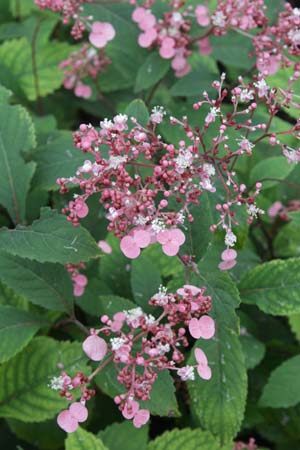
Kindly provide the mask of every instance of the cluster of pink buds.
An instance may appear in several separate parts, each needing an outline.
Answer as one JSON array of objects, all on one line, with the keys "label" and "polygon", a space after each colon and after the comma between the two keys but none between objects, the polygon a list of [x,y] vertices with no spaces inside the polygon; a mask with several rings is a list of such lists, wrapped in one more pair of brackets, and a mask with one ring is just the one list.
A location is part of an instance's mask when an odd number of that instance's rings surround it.
[{"label": "cluster of pink buds", "polygon": [[[78,132],[74,132],[74,145],[87,155],[87,159],[73,177],[57,179],[61,193],[67,193],[71,186],[80,188],[81,194],[75,194],[73,199],[63,210],[75,227],[89,212],[87,201],[91,195],[98,195],[99,201],[104,207],[108,221],[108,230],[121,240],[121,249],[128,258],[137,258],[143,249],[157,242],[162,245],[163,252],[170,256],[176,256],[185,240],[184,229],[185,219],[192,223],[193,217],[189,209],[190,205],[198,205],[203,192],[216,193],[216,181],[226,198],[225,202],[215,205],[221,219],[210,227],[212,232],[219,227],[225,231],[225,244],[228,250],[236,245],[237,238],[232,228],[239,224],[236,218],[236,208],[243,207],[247,210],[249,224],[263,211],[256,206],[255,200],[262,187],[260,180],[251,188],[238,183],[234,166],[237,158],[244,156],[250,157],[256,144],[264,139],[273,146],[279,146],[285,155],[286,147],[280,140],[281,135],[289,134],[299,138],[300,122],[287,126],[286,130],[270,131],[273,119],[281,108],[295,103],[293,84],[299,77],[299,72],[295,69],[295,75],[290,79],[288,88],[279,92],[269,87],[262,74],[253,77],[253,81],[246,83],[240,77],[239,84],[229,93],[222,86],[225,76],[212,84],[218,94],[213,99],[204,91],[202,100],[194,104],[194,109],[206,109],[206,114],[202,126],[195,129],[189,125],[186,116],[181,120],[171,117],[171,125],[183,127],[187,139],[179,141],[178,146],[164,142],[156,130],[158,124],[162,124],[165,114],[162,108],[154,107],[147,126],[141,126],[135,118],[130,118],[134,126],[129,130],[128,117],[120,113],[111,120],[101,120],[99,131],[91,125],[82,124]],[[228,251],[223,254],[220,269],[225,270],[235,265],[236,253]],[[257,111],[261,105],[267,108],[269,116],[263,123],[255,119]],[[228,130],[238,131],[240,138],[228,143]],[[206,130],[214,130],[214,138],[206,139]],[[103,155],[102,148],[108,150],[108,157]],[[228,98],[231,102],[231,113],[228,106]]]},{"label": "cluster of pink buds", "polygon": [[207,313],[211,310],[211,298],[205,295],[205,288],[201,288],[191,285],[185,285],[174,294],[168,293],[166,288],[161,286],[158,293],[149,300],[149,305],[163,310],[158,318],[146,313],[139,307],[116,313],[111,319],[106,315],[101,317],[102,327],[98,329],[91,329],[90,334],[83,343],[83,350],[92,361],[102,362],[94,372],[87,378],[80,373],[72,379],[64,371],[61,376],[53,379],[50,385],[53,389],[60,390],[60,395],[72,401],[74,397],[70,391],[80,387],[81,391],[81,397],[80,402],[73,403],[68,410],[62,411],[58,417],[58,425],[69,433],[76,430],[79,422],[86,420],[87,414],[85,403],[95,392],[86,388],[90,382],[108,363],[113,362],[118,372],[117,379],[124,387],[126,392],[116,396],[114,400],[125,419],[133,420],[134,426],[138,428],[148,422],[150,415],[149,410],[141,408],[142,402],[150,399],[152,387],[156,380],[160,371],[169,370],[177,374],[182,381],[195,380],[194,368],[200,377],[206,380],[210,379],[212,375],[205,353],[199,348],[195,349],[194,355],[196,361],[195,365],[183,365],[185,356],[182,350],[189,345],[186,333],[186,327],[195,339],[212,339],[215,332],[215,322]]},{"label": "cluster of pink buds", "polygon": [[96,80],[99,73],[104,72],[106,65],[110,64],[111,60],[106,55],[104,50],[102,49],[98,51],[93,47],[85,43],[80,49],[71,53],[68,58],[60,63],[59,67],[64,70],[64,80],[63,84],[66,89],[73,89],[76,96],[84,98],[89,98],[92,93],[91,87],[88,85],[83,83],[82,81],[89,76]]},{"label": "cluster of pink buds", "polygon": [[80,273],[80,270],[84,270],[85,268],[85,264],[81,262],[80,263],[74,264],[67,264],[66,267],[67,270],[70,274],[73,284],[73,292],[74,296],[82,296],[84,292],[86,286],[88,282],[88,280],[86,276]]},{"label": "cluster of pink buds", "polygon": [[48,9],[56,12],[60,12],[63,17],[63,21],[64,25],[68,25],[71,21],[74,22],[72,27],[71,34],[74,39],[81,39],[86,28],[86,20],[93,19],[90,17],[87,18],[80,16],[83,11],[83,3],[93,2],[93,0],[35,0],[35,2],[39,8],[44,9]]}]

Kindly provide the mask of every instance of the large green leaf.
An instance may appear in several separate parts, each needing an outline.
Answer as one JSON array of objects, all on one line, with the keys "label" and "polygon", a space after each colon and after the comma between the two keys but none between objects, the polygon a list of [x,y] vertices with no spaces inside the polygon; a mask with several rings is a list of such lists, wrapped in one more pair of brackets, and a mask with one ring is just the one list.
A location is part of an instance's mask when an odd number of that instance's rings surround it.
[{"label": "large green leaf", "polygon": [[242,299],[245,303],[255,304],[263,311],[269,314],[278,315],[288,315],[295,314],[300,312],[300,258],[294,258],[286,260],[275,260],[262,264],[247,272],[242,277],[239,286]]},{"label": "large green leaf", "polygon": [[[235,309],[240,303],[237,288],[226,273],[208,271],[205,261],[199,264],[200,277],[192,279],[193,284],[203,285],[207,286],[207,294],[212,296],[212,310],[211,314],[215,321],[216,331],[214,338],[206,341],[198,340],[194,346],[205,351],[212,370],[212,380],[206,381],[197,376],[194,382],[189,383],[189,390],[192,401],[191,407],[201,426],[211,432],[223,445],[232,440],[239,430],[243,417],[247,392],[247,377],[244,357],[239,339],[239,324]],[[195,364],[193,352],[189,363]]]},{"label": "large green leaf", "polygon": [[24,108],[17,106],[2,105],[0,109],[0,202],[7,210],[15,223],[24,223],[25,215],[26,198],[30,187],[30,182],[35,169],[35,164],[31,163],[25,164],[20,152],[32,149],[35,145],[35,137],[33,124],[28,114]]},{"label": "large green leaf", "polygon": [[65,442],[65,449],[68,450],[109,450],[104,445],[100,438],[96,437],[95,435],[79,427],[76,432],[69,434]]},{"label": "large green leaf", "polygon": [[240,336],[240,340],[245,358],[245,364],[247,369],[252,369],[259,364],[265,355],[266,347],[263,343],[248,333]]},{"label": "large green leaf", "polygon": [[162,282],[160,275],[160,272],[157,266],[154,266],[150,258],[149,258],[143,254],[140,257],[132,262],[131,279],[131,285],[134,298],[137,304],[138,304],[146,311],[153,310],[153,307],[149,307],[148,303],[151,297],[156,293],[157,293]]},{"label": "large green leaf", "polygon": [[[67,57],[70,52],[71,47],[66,43],[51,42],[47,43],[38,41],[34,44],[35,41],[30,42],[24,37],[20,39],[9,40],[0,46],[0,59],[1,63],[0,80],[2,83],[16,91],[17,87],[28,99],[32,101],[49,94],[61,86],[63,79],[63,71],[58,67],[59,63]],[[38,35],[39,25],[36,25],[36,32]]]},{"label": "large green leaf", "polygon": [[114,423],[98,433],[98,435],[102,440],[105,445],[111,450],[119,450],[123,448],[127,450],[146,450],[147,443],[148,437],[148,427],[144,426],[137,430],[133,425],[131,421],[125,420],[120,423]]},{"label": "large green leaf", "polygon": [[[286,158],[282,156],[275,156],[273,157],[264,159],[257,164],[250,172],[250,182],[253,186],[256,182],[261,181],[262,183],[262,189],[266,189],[275,186],[278,182],[278,180],[283,180],[291,173],[294,168],[294,165],[288,163]],[[263,181],[269,178],[274,179],[274,180]]]},{"label": "large green leaf", "polygon": [[133,122],[131,120],[132,117],[136,119],[139,124],[145,127],[146,127],[147,124],[149,120],[149,113],[147,108],[145,104],[142,100],[138,99],[136,99],[131,102],[126,109],[125,112],[129,119],[129,126],[132,126]]},{"label": "large green leaf", "polygon": [[69,373],[74,376],[77,371],[82,370],[86,371],[86,357],[83,355],[80,343],[59,342],[47,337],[39,337],[34,339],[25,349],[11,360],[0,367],[0,417],[13,418],[26,422],[40,422],[51,418],[68,404],[67,400],[60,397],[57,391],[51,390],[48,385],[52,377],[59,376],[62,367]]},{"label": "large green leaf", "polygon": [[196,70],[193,70],[188,74],[176,81],[172,87],[170,92],[174,96],[199,96],[204,91],[212,91],[211,85],[214,80],[218,78],[218,76],[203,65],[199,65]]},{"label": "large green leaf", "polygon": [[0,363],[5,362],[14,356],[28,344],[40,327],[47,325],[47,321],[41,317],[26,311],[23,311],[13,307],[4,305],[0,305],[0,337],[1,341],[0,354]]},{"label": "large green leaf", "polygon": [[174,430],[165,432],[154,440],[149,442],[147,450],[212,450],[221,450],[219,444],[209,432],[200,430],[182,429],[183,430],[174,429]]},{"label": "large green leaf", "polygon": [[264,388],[260,401],[260,405],[264,407],[283,408],[287,408],[295,405],[300,402],[300,379],[299,375],[300,371],[300,356],[295,356],[286,361],[274,370]]},{"label": "large green leaf", "polygon": [[244,69],[249,69],[255,62],[254,57],[250,58],[248,56],[252,49],[252,43],[250,39],[232,31],[227,33],[227,35],[221,37],[217,36],[213,36],[210,40],[212,45],[213,50],[212,55],[216,60],[221,62],[227,65],[229,62],[231,66]]},{"label": "large green leaf", "polygon": [[167,73],[170,67],[170,61],[165,59],[161,58],[157,51],[153,51],[155,52],[151,52],[142,65],[139,69],[136,77],[135,86],[135,92],[148,89],[153,86],[161,80]]},{"label": "large green leaf", "polygon": [[59,137],[39,147],[33,156],[37,164],[37,167],[35,175],[33,179],[33,184],[35,188],[50,190],[58,190],[59,186],[56,184],[56,180],[61,177],[67,177],[72,176],[77,172],[78,167],[82,166],[87,157],[78,149],[73,146],[73,140],[70,132],[62,133]]},{"label": "large green leaf", "polygon": [[5,229],[0,229],[0,249],[6,251],[11,254],[41,262],[57,262],[64,264],[68,262],[73,263],[82,261],[86,261],[101,254],[100,250],[88,231],[81,227],[73,227],[67,220],[65,216],[57,214],[57,212],[47,209],[43,209],[41,218],[28,227],[20,226],[13,230]]},{"label": "large green leaf", "polygon": [[64,311],[72,313],[73,309],[73,302],[72,283],[70,277],[64,267],[58,264],[48,263],[43,264],[14,256],[0,250],[0,280],[15,291],[17,294],[21,295],[31,302],[51,310]]}]

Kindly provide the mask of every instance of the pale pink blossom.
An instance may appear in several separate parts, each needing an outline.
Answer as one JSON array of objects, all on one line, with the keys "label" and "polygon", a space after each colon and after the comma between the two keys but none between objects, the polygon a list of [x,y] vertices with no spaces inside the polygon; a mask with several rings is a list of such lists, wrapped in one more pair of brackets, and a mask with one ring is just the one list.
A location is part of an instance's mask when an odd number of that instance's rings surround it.
[{"label": "pale pink blossom", "polygon": [[99,337],[95,334],[93,334],[86,338],[83,343],[83,349],[86,354],[91,360],[96,361],[100,361],[103,359],[107,352],[107,344],[104,339],[103,339]]},{"label": "pale pink blossom", "polygon": [[205,27],[209,25],[210,23],[210,17],[209,12],[207,6],[203,5],[198,5],[195,10],[196,19],[199,25]]},{"label": "pale pink blossom", "polygon": [[162,249],[165,254],[169,256],[175,256],[178,252],[180,247],[185,241],[185,236],[183,232],[179,229],[178,228],[174,228],[174,229],[160,231],[157,235],[157,240],[161,245],[162,243]]},{"label": "pale pink blossom", "polygon": [[[85,98],[86,99],[90,97],[92,93],[91,87],[80,82],[76,85],[74,92],[77,97]],[[67,88],[66,84],[65,87]]]},{"label": "pale pink blossom", "polygon": [[98,246],[104,253],[108,254],[112,253],[112,247],[106,242],[102,240],[101,239],[98,243]]},{"label": "pale pink blossom", "polygon": [[195,355],[196,360],[198,364],[197,367],[197,371],[200,377],[206,380],[210,379],[212,375],[210,367],[208,365],[208,361],[206,356],[204,352],[200,348],[196,348],[194,353]]},{"label": "pale pink blossom", "polygon": [[89,35],[89,40],[91,44],[98,48],[104,48],[110,40],[111,41],[115,36],[115,30],[111,24],[106,22],[97,22],[99,21],[92,23],[92,30],[90,34]]},{"label": "pale pink blossom", "polygon": [[149,411],[145,409],[140,409],[135,415],[133,419],[133,425],[137,428],[139,428],[146,424],[149,421],[150,415]]},{"label": "pale pink blossom", "polygon": [[210,317],[206,315],[205,315],[200,318],[201,319],[194,318],[193,317],[189,323],[189,329],[191,336],[197,339],[201,338],[205,339],[209,339],[213,337],[215,333],[215,325],[214,320]]}]

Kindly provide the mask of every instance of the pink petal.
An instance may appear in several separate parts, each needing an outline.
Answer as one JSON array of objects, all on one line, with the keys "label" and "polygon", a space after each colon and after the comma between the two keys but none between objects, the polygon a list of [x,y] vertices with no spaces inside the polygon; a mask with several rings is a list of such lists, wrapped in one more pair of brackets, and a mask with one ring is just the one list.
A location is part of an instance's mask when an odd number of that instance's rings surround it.
[{"label": "pink petal", "polygon": [[206,356],[203,350],[199,348],[196,348],[194,352],[195,357],[198,364],[205,365],[209,364]]},{"label": "pink petal", "polygon": [[185,241],[185,236],[183,232],[180,229],[176,228],[170,230],[170,237],[173,242],[175,241],[177,244],[177,245],[181,246]]},{"label": "pink petal", "polygon": [[205,339],[209,339],[213,337],[215,333],[215,323],[213,319],[209,316],[205,315],[198,320],[199,327],[200,329],[201,337]]},{"label": "pink petal", "polygon": [[107,40],[109,41],[113,39],[115,37],[116,33],[114,28],[110,23],[106,22],[104,23],[103,24],[103,32]]},{"label": "pink petal", "polygon": [[82,404],[80,402],[76,402],[71,404],[69,410],[73,418],[74,418],[79,422],[83,422],[87,420],[88,415],[88,411],[86,407]]},{"label": "pink petal", "polygon": [[138,23],[142,20],[143,20],[146,14],[146,9],[141,7],[138,7],[133,11],[132,18],[133,21]]},{"label": "pink petal", "polygon": [[96,335],[91,335],[84,340],[83,345],[83,350],[90,359],[94,361],[99,361],[103,359],[107,352],[107,344],[104,339],[101,338]]},{"label": "pink petal", "polygon": [[159,51],[160,56],[165,59],[169,59],[173,57],[175,54],[175,48],[171,47],[161,47]]},{"label": "pink petal", "polygon": [[137,413],[139,409],[139,403],[133,400],[129,400],[125,403],[124,408],[122,411],[122,415],[127,419],[132,419]]},{"label": "pink petal", "polygon": [[174,256],[178,253],[179,249],[179,247],[177,244],[177,243],[172,242],[168,242],[162,246],[162,249],[164,253],[168,256]]},{"label": "pink petal", "polygon": [[168,37],[164,37],[162,40],[161,46],[164,48],[174,48],[175,46],[175,40],[173,38],[166,36]]},{"label": "pink petal", "polygon": [[223,251],[221,257],[223,261],[230,261],[236,259],[237,256],[237,252],[235,250],[231,249],[228,249]]},{"label": "pink petal", "polygon": [[151,240],[151,238],[148,232],[143,230],[135,230],[133,236],[134,242],[141,248],[145,248],[150,244]]},{"label": "pink petal", "polygon": [[182,287],[184,288],[179,288],[177,291],[178,294],[183,296],[187,295],[186,289],[188,289],[191,293],[194,296],[201,292],[201,289],[193,285],[192,285],[187,284]]},{"label": "pink petal", "polygon": [[110,245],[106,242],[102,240],[101,239],[98,243],[99,248],[105,253],[108,254],[112,253],[112,249]]},{"label": "pink petal", "polygon": [[272,204],[272,205],[268,210],[268,215],[272,218],[276,217],[279,212],[283,207],[283,205],[280,201],[276,201],[276,202]]},{"label": "pink petal", "polygon": [[210,19],[208,9],[207,7],[203,5],[199,5],[195,10],[196,18],[199,25],[204,26],[208,26],[210,23]]},{"label": "pink petal", "polygon": [[120,243],[120,247],[125,256],[131,259],[133,259],[137,258],[140,254],[140,249],[137,245],[134,240],[131,236],[126,236],[124,237],[123,237]]},{"label": "pink petal", "polygon": [[82,296],[85,290],[85,288],[86,287],[75,284],[73,288],[73,294],[75,297],[79,297]]},{"label": "pink petal", "polygon": [[140,20],[138,24],[141,30],[146,31],[152,28],[156,25],[156,19],[154,15],[150,13],[151,14],[147,13],[142,20]]},{"label": "pink petal", "polygon": [[170,241],[170,231],[168,230],[163,230],[156,234],[157,240],[158,242],[163,245]]},{"label": "pink petal", "polygon": [[200,364],[197,367],[197,371],[200,377],[206,380],[212,379],[211,378],[212,375],[210,367],[208,365]]},{"label": "pink petal", "polygon": [[89,209],[85,202],[83,201],[78,201],[75,207],[76,214],[79,218],[83,218],[87,216],[89,211]]},{"label": "pink petal", "polygon": [[92,32],[95,33],[101,34],[103,30],[103,22],[97,21],[93,23],[91,27]]},{"label": "pink petal", "polygon": [[79,425],[77,420],[72,416],[69,410],[63,410],[58,416],[57,418],[57,422],[60,428],[61,428],[68,433],[70,433],[76,431]]},{"label": "pink petal", "polygon": [[222,261],[218,266],[219,269],[222,270],[229,270],[235,266],[237,262],[235,261],[237,260],[232,260],[228,261]]},{"label": "pink petal", "polygon": [[194,318],[193,317],[189,323],[189,331],[192,337],[196,338],[194,339],[198,339],[201,337],[201,333],[199,325],[199,323],[198,319]]},{"label": "pink petal", "polygon": [[107,42],[107,39],[105,35],[97,33],[93,33],[93,32],[89,34],[89,40],[91,43],[93,45],[98,48],[102,48],[106,46]]},{"label": "pink petal", "polygon": [[157,37],[157,33],[155,29],[149,29],[144,33],[140,34],[138,38],[138,42],[141,47],[146,48],[150,47]]},{"label": "pink petal", "polygon": [[186,63],[186,58],[183,57],[179,55],[177,56],[175,56],[175,57],[172,61],[171,65],[174,70],[181,70],[185,67]]},{"label": "pink petal", "polygon": [[86,286],[88,282],[88,280],[86,276],[82,274],[77,274],[79,275],[76,275],[73,279],[76,284],[80,286]]},{"label": "pink petal", "polygon": [[144,425],[149,421],[150,415],[149,411],[145,409],[142,409],[141,411],[140,409],[134,417],[133,421],[133,425],[137,428],[139,428]]},{"label": "pink petal", "polygon": [[[92,92],[92,91],[90,87],[91,86],[85,85],[82,83],[78,83],[75,88],[74,92],[77,97],[85,98],[89,98],[91,96]],[[67,88],[66,84],[65,87]]]}]

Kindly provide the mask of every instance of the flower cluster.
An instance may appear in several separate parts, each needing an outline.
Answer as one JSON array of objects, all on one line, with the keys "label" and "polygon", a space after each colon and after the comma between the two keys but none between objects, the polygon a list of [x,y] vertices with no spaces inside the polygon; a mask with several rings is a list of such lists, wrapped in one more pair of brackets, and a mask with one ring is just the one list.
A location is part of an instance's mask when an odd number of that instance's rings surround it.
[{"label": "flower cluster", "polygon": [[161,313],[156,319],[152,314],[147,314],[139,307],[116,313],[110,318],[106,315],[101,317],[102,326],[98,329],[90,329],[90,335],[83,341],[83,350],[92,361],[102,362],[96,370],[87,378],[82,373],[78,373],[74,378],[69,377],[64,371],[60,377],[53,378],[49,386],[56,390],[60,390],[60,395],[72,402],[76,396],[76,389],[81,388],[80,402],[73,402],[68,409],[61,412],[58,417],[58,425],[66,431],[71,432],[77,429],[79,422],[85,421],[87,417],[86,401],[95,393],[87,387],[93,378],[112,361],[118,372],[117,379],[124,388],[125,393],[121,393],[113,399],[125,418],[133,421],[134,426],[138,428],[148,422],[150,415],[149,411],[141,407],[144,401],[150,399],[152,387],[156,380],[160,371],[169,370],[175,373],[182,381],[195,380],[194,368],[202,379],[209,380],[212,375],[206,355],[200,348],[196,348],[194,354],[196,362],[194,365],[183,365],[185,357],[182,349],[188,346],[188,340],[186,334],[186,327],[194,338],[212,339],[215,333],[215,322],[207,313],[211,310],[211,298],[205,295],[205,288],[201,288],[191,285],[185,285],[174,294],[168,293],[166,288],[160,287],[159,292],[150,299],[149,304],[154,307],[161,309]]},{"label": "flower cluster", "polygon": [[35,2],[39,8],[44,9],[48,9],[56,12],[60,12],[63,17],[63,24],[68,25],[71,21],[74,22],[72,27],[71,34],[75,39],[81,39],[86,28],[86,19],[80,15],[83,10],[83,3],[93,2],[93,0],[35,0]]},{"label": "flower cluster", "polygon": [[255,439],[254,438],[250,438],[248,443],[245,443],[240,441],[235,443],[233,450],[257,450],[258,448],[255,443]]},{"label": "flower cluster", "polygon": [[104,50],[97,51],[95,48],[85,43],[80,49],[71,53],[68,58],[60,63],[59,67],[64,70],[64,80],[63,84],[66,89],[74,89],[74,92],[77,97],[88,98],[92,95],[92,90],[90,86],[81,81],[89,76],[96,80],[100,72],[104,72],[106,65],[110,64],[111,60],[106,56]]}]

